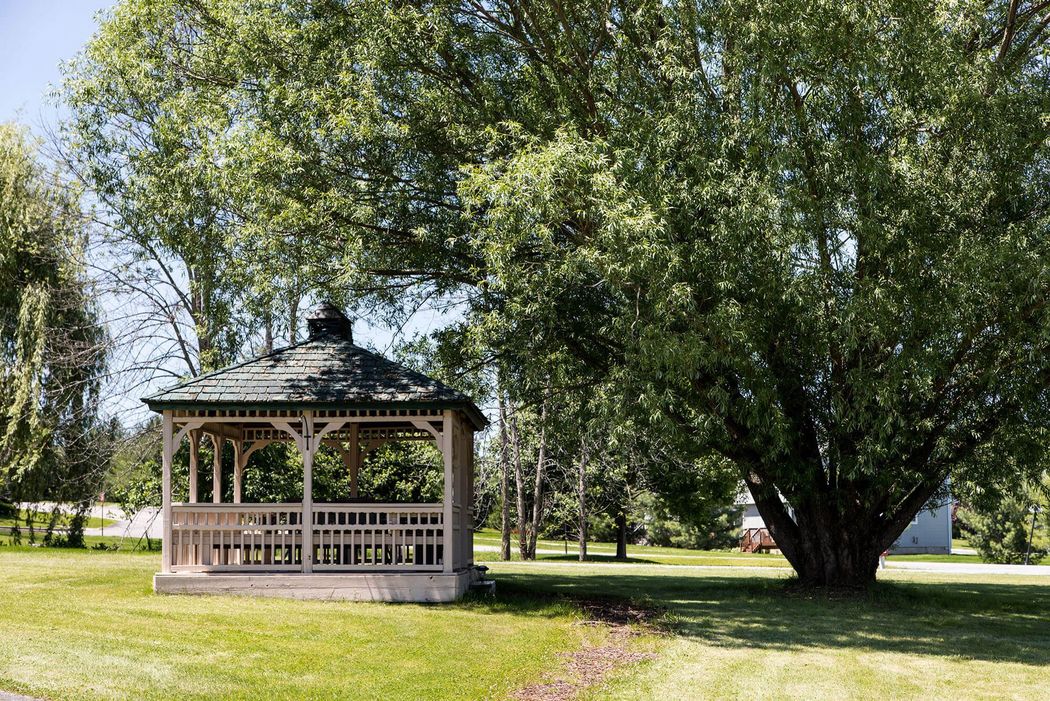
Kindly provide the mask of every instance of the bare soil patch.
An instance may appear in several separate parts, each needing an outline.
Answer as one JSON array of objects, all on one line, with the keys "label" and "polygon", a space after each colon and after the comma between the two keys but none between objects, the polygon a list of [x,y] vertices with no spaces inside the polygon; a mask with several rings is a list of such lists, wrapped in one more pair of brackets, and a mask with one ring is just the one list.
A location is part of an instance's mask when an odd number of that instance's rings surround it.
[{"label": "bare soil patch", "polygon": [[654,658],[653,653],[637,652],[629,649],[629,639],[644,633],[663,632],[660,621],[664,611],[658,608],[641,606],[624,601],[590,599],[573,601],[587,617],[579,625],[608,627],[608,633],[603,645],[586,647],[574,652],[561,654],[564,664],[557,677],[550,681],[521,688],[509,697],[514,701],[568,701],[576,698],[581,691],[602,682],[610,672],[621,667]]}]

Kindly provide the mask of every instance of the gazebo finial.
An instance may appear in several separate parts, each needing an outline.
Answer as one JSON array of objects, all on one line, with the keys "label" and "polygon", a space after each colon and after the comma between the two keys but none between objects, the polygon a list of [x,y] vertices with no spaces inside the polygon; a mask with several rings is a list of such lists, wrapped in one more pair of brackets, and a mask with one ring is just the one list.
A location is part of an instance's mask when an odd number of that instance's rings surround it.
[{"label": "gazebo finial", "polygon": [[329,301],[324,301],[315,308],[307,318],[309,337],[314,338],[324,334],[334,335],[352,341],[352,321],[335,305]]}]

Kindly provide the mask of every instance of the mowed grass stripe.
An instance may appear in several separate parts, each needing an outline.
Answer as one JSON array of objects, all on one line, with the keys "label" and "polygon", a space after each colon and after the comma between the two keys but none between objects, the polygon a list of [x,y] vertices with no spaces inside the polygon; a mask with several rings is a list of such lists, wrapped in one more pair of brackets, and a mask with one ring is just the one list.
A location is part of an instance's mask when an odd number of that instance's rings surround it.
[{"label": "mowed grass stripe", "polygon": [[0,549],[0,671],[0,689],[61,699],[110,698],[331,698],[354,699],[397,698],[502,698],[511,690],[539,678],[564,653],[602,635],[601,630],[575,625],[577,612],[568,604],[527,599],[437,606],[299,601],[234,597],[160,597],[151,593],[150,582],[158,562],[156,555],[6,548]]}]

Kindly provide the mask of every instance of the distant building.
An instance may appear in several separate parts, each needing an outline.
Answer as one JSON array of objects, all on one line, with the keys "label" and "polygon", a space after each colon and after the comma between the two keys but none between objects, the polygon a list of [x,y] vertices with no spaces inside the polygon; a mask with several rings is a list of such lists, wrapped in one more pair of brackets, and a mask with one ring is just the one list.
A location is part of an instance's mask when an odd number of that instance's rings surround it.
[{"label": "distant building", "polygon": [[[740,550],[744,552],[780,552],[772,538],[758,510],[750,491],[744,488],[736,502],[737,506],[742,509]],[[793,515],[789,505],[788,512]]]},{"label": "distant building", "polygon": [[954,504],[950,497],[946,496],[930,501],[916,516],[889,550],[889,554],[951,554],[951,541]]},{"label": "distant building", "polygon": [[[890,549],[889,554],[951,554],[951,542],[954,502],[949,496],[944,495],[929,502],[916,516]],[[749,491],[744,488],[736,503],[742,509],[740,550],[744,552],[776,552],[778,549],[767,528]],[[788,512],[793,515],[789,504]]]}]

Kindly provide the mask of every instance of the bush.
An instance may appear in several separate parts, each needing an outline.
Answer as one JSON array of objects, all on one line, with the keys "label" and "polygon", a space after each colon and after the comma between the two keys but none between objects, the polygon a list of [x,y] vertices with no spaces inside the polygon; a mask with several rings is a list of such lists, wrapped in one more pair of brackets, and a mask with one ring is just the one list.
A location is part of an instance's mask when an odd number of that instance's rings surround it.
[{"label": "bush", "polygon": [[[1032,529],[1032,512],[1033,500],[1026,495],[1022,496],[1006,496],[978,510],[971,508],[960,509],[959,514],[962,529],[984,562],[1003,564],[1024,564]],[[1045,508],[1036,523],[1036,532],[1032,544],[1030,562],[1037,562],[1048,553],[1045,523],[1047,516]]]},{"label": "bush", "polygon": [[690,515],[688,520],[676,517],[660,499],[655,499],[647,510],[644,521],[646,541],[650,545],[706,550],[726,549],[735,546],[739,540],[740,513],[737,507],[730,505],[716,506],[710,505]]}]

